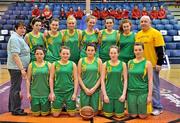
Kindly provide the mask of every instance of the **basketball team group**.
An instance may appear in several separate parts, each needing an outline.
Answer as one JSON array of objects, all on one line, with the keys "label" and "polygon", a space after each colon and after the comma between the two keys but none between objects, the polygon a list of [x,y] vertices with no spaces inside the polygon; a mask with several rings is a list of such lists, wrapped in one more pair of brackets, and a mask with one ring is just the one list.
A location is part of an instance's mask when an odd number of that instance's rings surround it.
[{"label": "basketball team group", "polygon": [[[21,107],[21,101],[22,95],[27,95],[31,106],[30,107],[33,116],[45,116],[51,114],[55,117],[57,117],[62,113],[62,109],[65,108],[70,116],[76,116],[77,112],[77,98],[80,98],[80,109],[85,106],[91,106],[93,109],[96,116],[100,113],[106,117],[110,117],[114,116],[120,118],[124,116],[126,110],[131,117],[147,118],[148,114],[158,115],[163,112],[163,107],[160,101],[160,88],[159,73],[164,60],[164,47],[165,43],[162,34],[151,26],[151,20],[149,16],[142,16],[140,19],[141,30],[135,34],[131,29],[132,25],[131,21],[127,19],[122,20],[119,26],[119,30],[113,30],[114,21],[114,17],[107,17],[104,21],[105,25],[105,29],[101,30],[94,28],[97,20],[95,16],[89,15],[86,19],[86,29],[82,30],[76,29],[76,19],[72,16],[67,17],[67,29],[61,30],[59,32],[59,20],[55,18],[52,19],[49,24],[50,29],[40,33],[42,22],[38,19],[33,19],[31,23],[32,31],[27,34],[25,24],[21,21],[15,25],[15,31],[12,33],[7,45],[8,57],[7,66],[11,81],[11,86],[9,96],[9,111],[12,115],[23,116],[28,115]],[[26,86],[27,94],[21,94],[21,86],[22,80],[26,80]]]}]

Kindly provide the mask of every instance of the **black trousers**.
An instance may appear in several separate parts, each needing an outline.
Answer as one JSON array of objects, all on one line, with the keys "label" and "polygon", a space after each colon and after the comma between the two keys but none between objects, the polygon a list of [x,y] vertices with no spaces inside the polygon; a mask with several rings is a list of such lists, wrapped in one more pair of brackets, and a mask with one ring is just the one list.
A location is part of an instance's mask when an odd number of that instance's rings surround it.
[{"label": "black trousers", "polygon": [[11,85],[9,95],[9,105],[8,103],[9,112],[18,112],[16,111],[21,110],[21,100],[20,95],[21,87],[22,79],[21,72],[20,70],[8,69],[10,75]]}]

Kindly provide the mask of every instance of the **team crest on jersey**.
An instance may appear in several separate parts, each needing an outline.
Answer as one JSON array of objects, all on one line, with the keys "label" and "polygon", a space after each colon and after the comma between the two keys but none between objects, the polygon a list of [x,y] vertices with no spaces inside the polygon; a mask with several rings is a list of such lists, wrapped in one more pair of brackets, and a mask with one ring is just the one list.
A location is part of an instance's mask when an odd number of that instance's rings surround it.
[{"label": "team crest on jersey", "polygon": [[33,68],[33,73],[35,74],[37,72],[37,68]]},{"label": "team crest on jersey", "polygon": [[49,43],[47,44],[52,44],[53,40],[53,38],[49,37],[51,38],[48,38],[47,42]]},{"label": "team crest on jersey", "polygon": [[110,66],[107,67],[107,72],[111,72],[112,71],[112,67]]},{"label": "team crest on jersey", "polygon": [[86,65],[84,64],[82,64],[82,71],[86,71]]},{"label": "team crest on jersey", "polygon": [[102,40],[105,40],[106,39],[106,35],[103,35],[102,38]]},{"label": "team crest on jersey", "polygon": [[59,71],[60,69],[60,64],[57,64],[55,67],[56,71]]},{"label": "team crest on jersey", "polygon": [[129,69],[133,69],[134,68],[134,64],[129,64]]}]

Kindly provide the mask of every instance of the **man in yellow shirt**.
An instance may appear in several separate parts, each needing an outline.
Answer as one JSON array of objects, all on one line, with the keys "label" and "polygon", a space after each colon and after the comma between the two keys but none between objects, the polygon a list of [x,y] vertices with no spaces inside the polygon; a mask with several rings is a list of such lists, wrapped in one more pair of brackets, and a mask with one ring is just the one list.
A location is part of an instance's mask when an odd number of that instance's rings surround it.
[{"label": "man in yellow shirt", "polygon": [[151,21],[149,16],[142,16],[140,20],[141,30],[136,35],[136,42],[140,42],[144,43],[144,56],[147,60],[151,61],[151,62],[153,66],[153,100],[152,98],[153,105],[153,110],[152,114],[154,115],[158,115],[163,112],[163,107],[160,101],[160,90],[159,73],[164,60],[164,47],[165,43],[162,35],[159,31],[151,27]]}]

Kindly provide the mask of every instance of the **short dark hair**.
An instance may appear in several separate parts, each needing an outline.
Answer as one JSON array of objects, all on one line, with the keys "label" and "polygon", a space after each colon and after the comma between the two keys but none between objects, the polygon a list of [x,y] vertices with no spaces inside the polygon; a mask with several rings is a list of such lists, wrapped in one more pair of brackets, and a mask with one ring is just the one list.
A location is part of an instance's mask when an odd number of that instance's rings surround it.
[{"label": "short dark hair", "polygon": [[37,22],[41,22],[41,20],[39,19],[34,18],[33,20],[32,18],[31,25],[33,25]]},{"label": "short dark hair", "polygon": [[129,23],[132,27],[132,23],[129,19],[125,19],[121,21],[119,28],[119,32],[122,32],[120,33],[124,32],[123,27],[124,22],[125,23]]},{"label": "short dark hair", "polygon": [[135,42],[134,46],[141,46],[144,50],[144,44],[141,42]]},{"label": "short dark hair", "polygon": [[37,50],[42,50],[45,56],[46,52],[45,48],[42,47],[44,46],[39,45],[35,48],[34,54],[35,53],[36,53]]},{"label": "short dark hair", "polygon": [[89,46],[91,47],[95,47],[94,48],[96,52],[97,44],[94,42],[90,42],[92,43],[88,43],[86,46],[86,50],[85,48],[86,51]]},{"label": "short dark hair", "polygon": [[110,49],[109,47],[109,53],[111,49],[114,48],[116,49],[119,54],[120,50],[119,47],[115,45],[111,45]]},{"label": "short dark hair", "polygon": [[51,19],[49,24],[50,24],[54,21],[57,21],[59,24],[59,19],[57,18],[53,18]]},{"label": "short dark hair", "polygon": [[113,23],[115,22],[115,18],[111,16],[107,16],[104,21],[106,23],[107,18],[108,19],[110,19],[114,22]]},{"label": "short dark hair", "polygon": [[15,30],[16,30],[21,26],[26,27],[24,22],[23,21],[19,21],[19,22],[15,24]]},{"label": "short dark hair", "polygon": [[60,49],[60,51],[61,53],[63,49],[66,49],[70,51],[70,48],[66,46],[62,46]]}]

